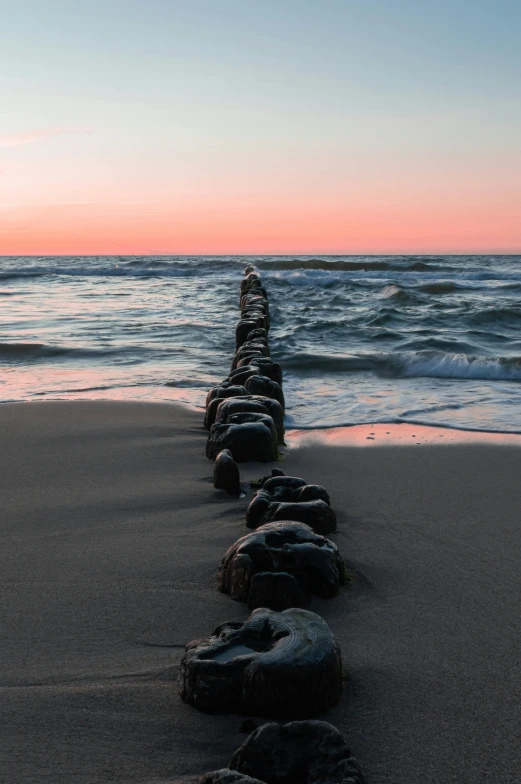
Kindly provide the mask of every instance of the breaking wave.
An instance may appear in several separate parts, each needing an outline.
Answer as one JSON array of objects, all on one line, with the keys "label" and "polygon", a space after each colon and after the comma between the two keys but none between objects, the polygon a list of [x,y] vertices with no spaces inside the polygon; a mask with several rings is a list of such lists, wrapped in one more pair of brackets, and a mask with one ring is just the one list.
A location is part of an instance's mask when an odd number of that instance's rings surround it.
[{"label": "breaking wave", "polygon": [[451,353],[429,350],[386,353],[364,353],[342,356],[301,353],[293,357],[287,356],[283,358],[283,365],[289,370],[311,373],[323,372],[332,373],[352,373],[364,371],[382,375],[408,378],[415,377],[458,379],[521,381],[521,356],[501,357],[478,356],[461,353]]}]

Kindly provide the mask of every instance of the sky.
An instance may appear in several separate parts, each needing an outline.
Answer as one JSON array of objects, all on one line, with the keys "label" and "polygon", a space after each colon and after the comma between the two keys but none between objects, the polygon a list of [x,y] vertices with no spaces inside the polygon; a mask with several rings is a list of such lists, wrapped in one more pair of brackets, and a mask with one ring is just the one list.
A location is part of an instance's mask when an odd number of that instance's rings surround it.
[{"label": "sky", "polygon": [[0,255],[137,254],[521,253],[521,2],[513,0],[163,0],[0,0]]}]

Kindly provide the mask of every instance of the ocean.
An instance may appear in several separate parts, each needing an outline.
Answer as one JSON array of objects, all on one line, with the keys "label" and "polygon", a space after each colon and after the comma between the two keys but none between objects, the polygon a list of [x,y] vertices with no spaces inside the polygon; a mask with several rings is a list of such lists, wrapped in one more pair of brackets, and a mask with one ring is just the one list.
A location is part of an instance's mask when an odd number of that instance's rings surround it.
[{"label": "ocean", "polygon": [[288,427],[311,428],[367,423],[405,422],[500,432],[521,432],[521,256],[335,256],[123,257],[0,257],[0,402],[63,399],[100,399],[178,401],[202,407],[207,390],[227,376],[234,349],[235,326],[239,316],[239,287],[245,264],[253,263],[261,273],[269,295],[271,314],[270,346],[273,357],[283,365]]}]

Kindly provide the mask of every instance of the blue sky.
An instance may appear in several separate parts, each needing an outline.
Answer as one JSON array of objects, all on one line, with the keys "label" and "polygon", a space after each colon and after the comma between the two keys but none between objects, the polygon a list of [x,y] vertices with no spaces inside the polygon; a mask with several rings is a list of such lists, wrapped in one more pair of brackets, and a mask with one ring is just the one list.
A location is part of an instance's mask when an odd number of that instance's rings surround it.
[{"label": "blue sky", "polygon": [[519,51],[521,3],[504,0],[497,2],[443,2],[307,0],[193,0],[186,2],[161,0],[24,1],[2,4],[0,26],[0,84],[3,109],[0,122],[0,205],[90,200],[98,190],[100,202],[120,203],[125,197],[164,204],[166,209],[185,197],[194,202],[229,199],[232,210],[237,193],[258,205],[275,190],[280,198],[347,204],[357,195],[383,204],[393,194],[405,203],[451,190],[486,209],[487,199],[520,203],[521,59]]}]

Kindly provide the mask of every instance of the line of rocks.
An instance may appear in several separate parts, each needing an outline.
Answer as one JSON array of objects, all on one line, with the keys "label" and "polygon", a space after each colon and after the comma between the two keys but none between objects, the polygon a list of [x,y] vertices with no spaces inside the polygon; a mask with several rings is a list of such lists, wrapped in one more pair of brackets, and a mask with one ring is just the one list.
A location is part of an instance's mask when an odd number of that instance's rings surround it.
[{"label": "line of rocks", "polygon": [[[273,462],[279,458],[279,445],[284,444],[284,397],[282,389],[282,369],[270,356],[268,338],[270,322],[267,294],[254,267],[248,266],[245,271],[246,275],[241,284],[241,296],[240,300],[241,316],[236,328],[236,349],[228,377],[208,392],[206,403],[205,425],[210,431],[205,452],[209,458],[217,459],[222,450],[227,450],[235,462],[257,461],[262,462]],[[221,463],[216,461],[216,482],[226,490],[226,471],[221,469]],[[235,483],[229,487],[237,494],[237,487]]]},{"label": "line of rocks", "polygon": [[[277,468],[253,485],[258,489],[246,512],[246,526],[254,530],[233,544],[223,558],[218,577],[218,589],[253,610],[246,622],[227,622],[217,626],[207,638],[188,643],[181,664],[181,698],[201,711],[214,714],[234,712],[241,715],[294,720],[287,724],[269,723],[260,727],[251,719],[244,722],[244,729],[252,732],[230,760],[229,767],[203,776],[200,784],[365,784],[365,777],[338,730],[326,722],[312,720],[336,704],[341,696],[343,681],[341,652],[328,625],[320,616],[306,609],[313,595],[323,598],[334,597],[345,580],[346,570],[337,546],[324,536],[336,530],[336,517],[325,489],[296,477],[287,477]],[[270,357],[268,337],[270,322],[268,295],[255,268],[248,265],[241,286],[241,317],[236,328],[236,349],[227,378],[207,393],[205,423],[209,431],[206,456],[214,460],[214,486],[236,496],[241,496],[239,463],[248,461],[273,462],[279,458],[279,448],[284,442],[284,399],[281,366]]]}]

